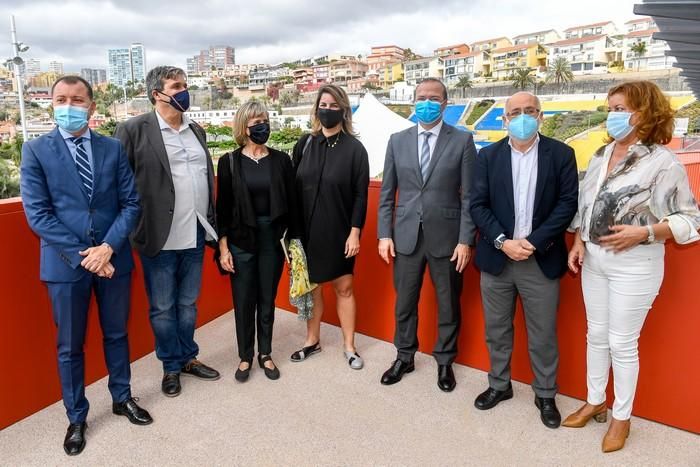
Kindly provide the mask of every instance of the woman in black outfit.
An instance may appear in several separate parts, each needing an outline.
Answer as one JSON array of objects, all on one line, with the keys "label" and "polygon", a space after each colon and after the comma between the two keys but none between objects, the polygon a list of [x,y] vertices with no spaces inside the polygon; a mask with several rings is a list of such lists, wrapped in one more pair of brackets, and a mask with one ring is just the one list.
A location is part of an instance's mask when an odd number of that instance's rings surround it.
[{"label": "woman in black outfit", "polygon": [[230,273],[235,313],[236,331],[239,356],[241,360],[234,377],[242,383],[248,379],[254,353],[255,334],[257,324],[258,362],[268,378],[278,380],[280,373],[270,357],[275,307],[274,301],[283,266],[283,255],[280,239],[294,214],[294,173],[290,157],[284,153],[265,146],[270,134],[269,118],[265,106],[257,102],[247,102],[235,113],[234,136],[240,148],[221,157],[218,163],[218,193],[216,205],[221,267]]},{"label": "woman in black outfit", "polygon": [[[324,85],[319,90],[312,112],[312,133],[301,138],[297,143],[293,152],[294,165],[296,169],[296,187],[301,218],[300,228],[307,258],[310,281],[320,284],[331,282],[336,293],[338,314],[343,332],[345,357],[351,368],[360,370],[364,363],[356,351],[354,341],[356,306],[353,290],[353,270],[355,257],[360,251],[360,232],[364,224],[366,215],[369,179],[368,154],[361,142],[355,138],[352,126],[352,113],[348,97],[342,89],[334,85]],[[291,357],[292,361],[299,362],[320,350],[320,326],[323,309],[322,287],[317,287],[313,292],[313,303],[312,317],[307,323],[307,337],[302,349],[293,353]]]}]

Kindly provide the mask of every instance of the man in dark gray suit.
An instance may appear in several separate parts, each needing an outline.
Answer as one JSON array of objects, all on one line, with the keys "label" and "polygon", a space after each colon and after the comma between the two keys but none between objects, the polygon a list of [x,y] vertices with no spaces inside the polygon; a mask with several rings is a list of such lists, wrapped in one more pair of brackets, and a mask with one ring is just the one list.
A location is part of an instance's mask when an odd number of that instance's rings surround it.
[{"label": "man in dark gray suit", "polygon": [[169,397],[180,395],[180,373],[208,380],[218,379],[220,373],[196,360],[199,350],[194,338],[197,309],[196,304],[200,291],[205,241],[212,242],[216,239],[213,189],[214,185],[214,172],[203,129],[184,114],[190,105],[185,72],[177,67],[161,66],[149,71],[146,81],[149,98],[155,107],[154,111],[131,119],[117,127],[115,135],[124,145],[135,176],[136,186],[141,199],[142,215],[131,238],[133,245],[140,255],[150,307],[149,315],[156,342],[156,354],[163,364],[162,392]]},{"label": "man in dark gray suit", "polygon": [[395,309],[396,328],[394,342],[399,355],[382,377],[381,383],[387,385],[398,383],[404,374],[414,370],[414,355],[418,348],[417,329],[417,306],[425,269],[427,264],[437,294],[438,310],[438,339],[432,352],[438,364],[438,387],[447,393],[457,386],[451,366],[457,354],[457,342],[461,316],[460,297],[462,286],[462,272],[470,260],[470,249],[475,239],[475,228],[469,213],[469,197],[471,173],[476,151],[471,134],[460,131],[443,122],[442,115],[447,105],[447,89],[440,80],[429,78],[422,81],[416,90],[416,115],[420,124],[390,136],[385,162],[378,214],[379,254],[387,264],[394,257],[394,286],[397,295]]}]

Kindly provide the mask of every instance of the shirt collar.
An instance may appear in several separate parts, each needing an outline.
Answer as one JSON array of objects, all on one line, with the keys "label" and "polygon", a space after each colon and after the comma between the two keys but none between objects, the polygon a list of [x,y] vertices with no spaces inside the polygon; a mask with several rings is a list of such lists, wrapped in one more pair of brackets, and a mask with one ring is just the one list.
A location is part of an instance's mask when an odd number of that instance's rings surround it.
[{"label": "shirt collar", "polygon": [[425,134],[426,133],[430,133],[436,136],[439,136],[439,134],[443,125],[443,120],[441,119],[439,123],[429,130],[424,129],[419,123],[417,124],[418,128],[418,131],[419,135]]},{"label": "shirt collar", "polygon": [[508,144],[511,148],[511,150],[522,154],[526,154],[530,152],[539,144],[540,140],[539,132],[538,134],[537,132],[537,136],[534,141],[526,150],[522,152],[517,149],[513,147],[511,138],[508,139]]},{"label": "shirt collar", "polygon": [[[64,140],[68,140],[75,137],[74,135],[70,133],[59,127],[58,128],[58,129],[60,133]],[[86,127],[85,131],[79,136],[85,139],[91,140],[91,133],[89,127]]]},{"label": "shirt collar", "polygon": [[[155,110],[155,114],[156,114],[160,129],[162,130],[169,129],[173,130],[171,126],[161,117],[157,110]],[[191,120],[184,112],[182,115],[182,123],[180,127],[177,131],[181,131],[189,127]]]}]

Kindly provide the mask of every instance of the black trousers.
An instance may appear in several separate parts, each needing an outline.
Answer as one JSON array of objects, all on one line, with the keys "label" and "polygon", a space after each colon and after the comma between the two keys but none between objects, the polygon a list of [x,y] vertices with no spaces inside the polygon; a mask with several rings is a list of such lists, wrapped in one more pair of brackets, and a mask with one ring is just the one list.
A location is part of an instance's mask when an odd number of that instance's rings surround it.
[{"label": "black trousers", "polygon": [[269,217],[258,217],[256,235],[258,250],[254,253],[243,250],[230,244],[235,272],[231,277],[239,359],[248,361],[253,360],[256,329],[257,324],[258,353],[264,355],[271,354],[276,294],[283,267],[283,254]]},{"label": "black trousers", "polygon": [[396,323],[394,341],[399,360],[411,362],[418,347],[417,329],[418,325],[418,303],[425,270],[427,265],[436,292],[438,323],[438,337],[433,350],[433,356],[440,365],[452,364],[457,354],[457,343],[461,319],[460,297],[462,289],[462,274],[455,271],[456,263],[450,261],[450,256],[437,258],[431,255],[426,249],[422,228],[420,229],[416,247],[412,254],[408,255],[397,253],[394,262],[394,285],[396,293],[395,317]]}]

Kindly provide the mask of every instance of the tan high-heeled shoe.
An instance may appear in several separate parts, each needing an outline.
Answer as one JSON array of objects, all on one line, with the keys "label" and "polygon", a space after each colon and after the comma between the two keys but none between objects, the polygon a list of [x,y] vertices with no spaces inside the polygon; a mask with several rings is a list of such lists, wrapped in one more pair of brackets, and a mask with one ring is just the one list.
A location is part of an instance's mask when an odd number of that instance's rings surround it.
[{"label": "tan high-heeled shoe", "polygon": [[608,430],[602,441],[602,452],[607,453],[619,450],[624,447],[626,440],[629,436],[631,424],[630,420],[618,420],[613,417]]},{"label": "tan high-heeled shoe", "polygon": [[[573,428],[580,428],[585,426],[590,420],[592,418],[599,423],[605,423],[607,420],[607,407],[605,401],[604,403],[594,406],[590,404],[586,403],[576,411],[567,417],[562,424],[562,426]],[[583,414],[584,410],[589,407],[592,407],[592,411],[584,416]]]}]

